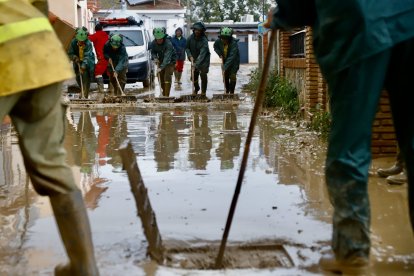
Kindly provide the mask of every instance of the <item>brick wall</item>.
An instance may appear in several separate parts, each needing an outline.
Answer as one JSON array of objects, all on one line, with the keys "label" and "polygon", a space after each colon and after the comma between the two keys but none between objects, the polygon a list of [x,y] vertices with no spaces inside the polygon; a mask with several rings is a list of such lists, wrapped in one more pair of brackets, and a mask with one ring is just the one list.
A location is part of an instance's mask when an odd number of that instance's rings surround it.
[{"label": "brick wall", "polygon": [[[290,46],[289,37],[293,32],[280,32],[279,40],[280,70],[279,74],[291,81],[294,86],[298,89],[299,97],[302,109],[302,113],[305,120],[310,120],[314,112],[318,110],[323,111],[329,111],[329,101],[327,85],[322,75],[319,67],[315,59],[312,43],[312,29],[306,26],[305,45],[305,58],[290,58]],[[379,106],[373,126],[372,147],[372,153],[374,157],[396,155],[397,145],[391,115],[388,96],[385,90],[381,97]]]},{"label": "brick wall", "polygon": [[372,149],[372,153],[374,157],[384,156],[395,155],[397,151],[397,143],[394,129],[393,125],[391,112],[389,102],[388,93],[385,91],[383,91],[380,101],[377,113],[373,125]]},{"label": "brick wall", "polygon": [[[312,33],[311,28],[307,27],[306,29],[305,42],[305,58],[290,58],[290,49],[289,36],[295,32],[280,32],[280,74],[288,79],[298,88],[296,83],[303,82],[303,89],[298,89],[299,96],[304,118],[308,121],[311,117],[313,112],[317,109],[325,109],[327,106],[327,87],[321,73],[318,65],[314,57],[312,43]],[[299,71],[304,70],[305,74],[304,80],[298,80],[291,77],[296,75],[300,76],[302,74],[293,74],[290,70],[295,70]]]}]

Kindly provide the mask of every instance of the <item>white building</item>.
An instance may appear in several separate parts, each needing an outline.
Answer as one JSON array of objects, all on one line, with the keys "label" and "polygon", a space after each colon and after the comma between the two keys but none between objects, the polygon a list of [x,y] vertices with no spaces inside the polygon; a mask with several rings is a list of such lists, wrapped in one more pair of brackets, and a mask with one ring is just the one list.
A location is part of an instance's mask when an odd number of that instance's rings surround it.
[{"label": "white building", "polygon": [[48,1],[49,7],[49,11],[51,12],[62,20],[68,23],[74,27],[78,27],[85,26],[89,28],[89,23],[93,15],[93,9],[96,8],[96,4],[97,0],[91,0],[87,1],[85,0],[81,1],[77,0],[55,0],[51,1]]},{"label": "white building", "polygon": [[[186,10],[180,0],[165,0],[161,1],[147,0],[126,0],[125,4],[128,11],[136,13],[144,22],[145,27],[152,33],[153,28],[158,27],[165,27],[169,35],[173,35],[178,27],[183,27],[185,23],[185,14]],[[118,0],[101,0],[100,5],[100,9],[94,15],[95,18],[104,18],[114,12],[121,10],[121,5]]]}]

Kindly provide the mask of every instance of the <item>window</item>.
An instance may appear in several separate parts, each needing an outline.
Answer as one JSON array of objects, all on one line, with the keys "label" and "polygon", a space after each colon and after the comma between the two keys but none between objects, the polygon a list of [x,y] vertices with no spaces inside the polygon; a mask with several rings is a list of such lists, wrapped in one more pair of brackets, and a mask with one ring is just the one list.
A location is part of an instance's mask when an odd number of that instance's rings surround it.
[{"label": "window", "polygon": [[305,57],[305,36],[306,32],[305,30],[301,30],[301,31],[295,33],[289,36],[290,46],[290,57],[298,58]]},{"label": "window", "polygon": [[140,46],[144,45],[144,41],[143,34],[141,30],[114,30],[109,32],[112,34],[120,34],[123,38],[123,42],[126,47],[131,46]]}]

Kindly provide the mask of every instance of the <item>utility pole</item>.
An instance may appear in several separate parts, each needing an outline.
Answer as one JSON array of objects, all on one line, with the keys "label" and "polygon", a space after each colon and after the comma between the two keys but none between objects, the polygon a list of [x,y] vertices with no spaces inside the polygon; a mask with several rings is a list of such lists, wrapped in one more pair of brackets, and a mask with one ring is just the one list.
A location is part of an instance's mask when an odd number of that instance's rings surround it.
[{"label": "utility pole", "polygon": [[187,0],[187,8],[186,13],[187,21],[187,25],[186,34],[187,38],[189,37],[191,33],[190,34],[191,24],[191,0]]},{"label": "utility pole", "polygon": [[265,20],[265,0],[262,0],[262,22],[266,21]]}]

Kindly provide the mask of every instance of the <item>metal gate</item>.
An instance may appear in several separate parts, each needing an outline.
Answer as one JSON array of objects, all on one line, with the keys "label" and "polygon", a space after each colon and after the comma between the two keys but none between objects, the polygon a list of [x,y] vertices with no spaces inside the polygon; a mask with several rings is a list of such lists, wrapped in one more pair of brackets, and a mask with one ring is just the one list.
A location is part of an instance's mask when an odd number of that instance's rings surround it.
[{"label": "metal gate", "polygon": [[248,49],[248,42],[244,42],[240,41],[238,43],[240,55],[240,63],[243,64],[249,63],[249,57],[248,59],[249,54]]}]

